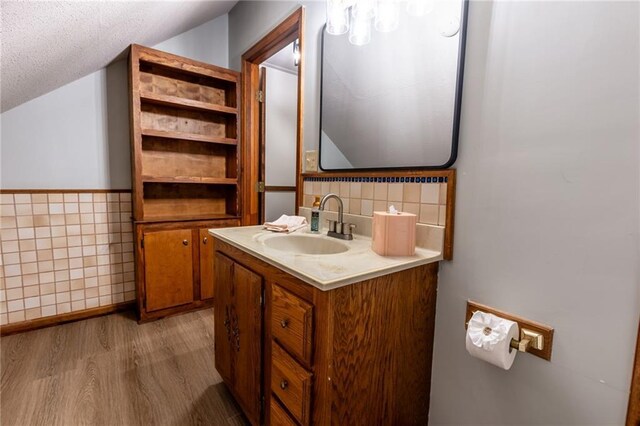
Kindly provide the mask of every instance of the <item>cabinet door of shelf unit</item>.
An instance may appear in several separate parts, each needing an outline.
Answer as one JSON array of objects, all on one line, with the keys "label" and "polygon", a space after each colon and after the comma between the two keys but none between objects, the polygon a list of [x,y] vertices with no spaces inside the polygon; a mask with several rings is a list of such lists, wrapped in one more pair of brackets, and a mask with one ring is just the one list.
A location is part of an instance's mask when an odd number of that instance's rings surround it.
[{"label": "cabinet door of shelf unit", "polygon": [[201,299],[209,299],[214,297],[214,253],[213,244],[207,228],[199,230],[200,250],[200,285]]},{"label": "cabinet door of shelf unit", "polygon": [[149,232],[144,233],[145,283],[146,311],[154,311],[190,303],[194,301],[193,258],[192,233],[190,229],[184,230],[173,230]]}]

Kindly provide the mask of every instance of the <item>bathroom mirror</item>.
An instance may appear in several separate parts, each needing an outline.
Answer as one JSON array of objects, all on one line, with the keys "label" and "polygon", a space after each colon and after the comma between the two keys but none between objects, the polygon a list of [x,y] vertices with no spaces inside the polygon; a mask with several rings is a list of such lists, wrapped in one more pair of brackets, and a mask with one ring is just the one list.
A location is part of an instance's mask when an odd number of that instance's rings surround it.
[{"label": "bathroom mirror", "polygon": [[467,0],[423,1],[419,2],[423,8],[421,17],[411,13],[410,1],[399,1],[399,27],[389,32],[376,31],[373,18],[370,23],[371,39],[366,45],[355,45],[350,42],[350,34],[334,35],[328,34],[325,27],[322,32],[322,47],[320,141],[320,169],[325,170],[383,169],[433,169],[450,167],[455,161],[457,153],[467,13],[468,5]]}]

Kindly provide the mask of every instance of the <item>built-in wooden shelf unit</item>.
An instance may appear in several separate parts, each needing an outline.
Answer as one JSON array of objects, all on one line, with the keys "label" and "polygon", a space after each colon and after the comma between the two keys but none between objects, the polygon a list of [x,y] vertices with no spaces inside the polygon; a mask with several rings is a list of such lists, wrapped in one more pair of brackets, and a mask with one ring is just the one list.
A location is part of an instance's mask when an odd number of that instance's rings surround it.
[{"label": "built-in wooden shelf unit", "polygon": [[[170,246],[175,237],[175,259],[180,258],[179,251],[181,246],[188,247],[191,241],[184,233],[170,233],[179,229],[193,231],[194,241],[202,240],[200,250],[207,249],[205,228],[238,225],[240,219],[238,131],[239,124],[240,76],[237,72],[133,44],[130,53],[130,77],[132,156],[133,217],[139,244],[137,266],[139,309],[142,321],[182,310],[178,306],[199,308],[205,291],[196,290],[199,278],[195,276],[188,289],[167,288],[167,283],[155,286],[163,292],[181,294],[180,299],[153,293],[154,285],[150,280],[155,277],[172,276],[189,269],[184,265],[178,265],[173,270],[148,272],[158,263],[167,260],[150,258],[153,250],[144,251],[145,234],[167,232],[164,238],[148,238]],[[194,252],[190,258],[194,262],[193,271],[204,270],[204,265],[196,265],[199,255]],[[153,309],[148,309],[145,302],[151,297]],[[193,297],[186,297],[190,292],[193,287]]]}]

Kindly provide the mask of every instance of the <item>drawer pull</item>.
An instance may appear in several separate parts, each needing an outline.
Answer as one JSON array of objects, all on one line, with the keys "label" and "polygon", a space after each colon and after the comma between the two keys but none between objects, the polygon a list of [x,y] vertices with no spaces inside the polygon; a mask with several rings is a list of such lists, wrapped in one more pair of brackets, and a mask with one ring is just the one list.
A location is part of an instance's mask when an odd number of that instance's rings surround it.
[{"label": "drawer pull", "polygon": [[280,383],[280,387],[283,391],[284,390],[288,387],[288,383],[287,380],[282,380]]},{"label": "drawer pull", "polygon": [[208,239],[209,238],[205,237],[203,239],[203,244],[207,244]]},{"label": "drawer pull", "polygon": [[189,243],[188,240],[187,241],[186,239],[182,241],[182,243],[184,246],[188,246]]},{"label": "drawer pull", "polygon": [[284,320],[281,320],[280,324],[282,328],[286,328],[288,326],[289,322],[287,319],[282,319]]}]

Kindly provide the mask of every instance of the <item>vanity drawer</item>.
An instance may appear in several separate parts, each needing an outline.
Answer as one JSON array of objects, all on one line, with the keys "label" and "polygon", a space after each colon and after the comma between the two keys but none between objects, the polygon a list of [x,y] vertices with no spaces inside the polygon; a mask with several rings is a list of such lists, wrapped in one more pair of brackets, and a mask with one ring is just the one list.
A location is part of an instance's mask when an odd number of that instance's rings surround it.
[{"label": "vanity drawer", "polygon": [[270,408],[269,422],[271,426],[297,426],[297,424],[282,407],[277,401],[275,397],[271,397]]},{"label": "vanity drawer", "polygon": [[310,404],[312,381],[312,374],[307,371],[301,366],[276,343],[272,341],[271,387],[271,390],[295,418],[299,422],[303,425],[309,424],[310,416]]},{"label": "vanity drawer", "polygon": [[272,287],[272,297],[271,304],[272,314],[271,327],[272,337],[274,338],[291,353],[308,365],[311,365],[313,334],[313,305],[312,305],[279,286],[274,284]]}]

